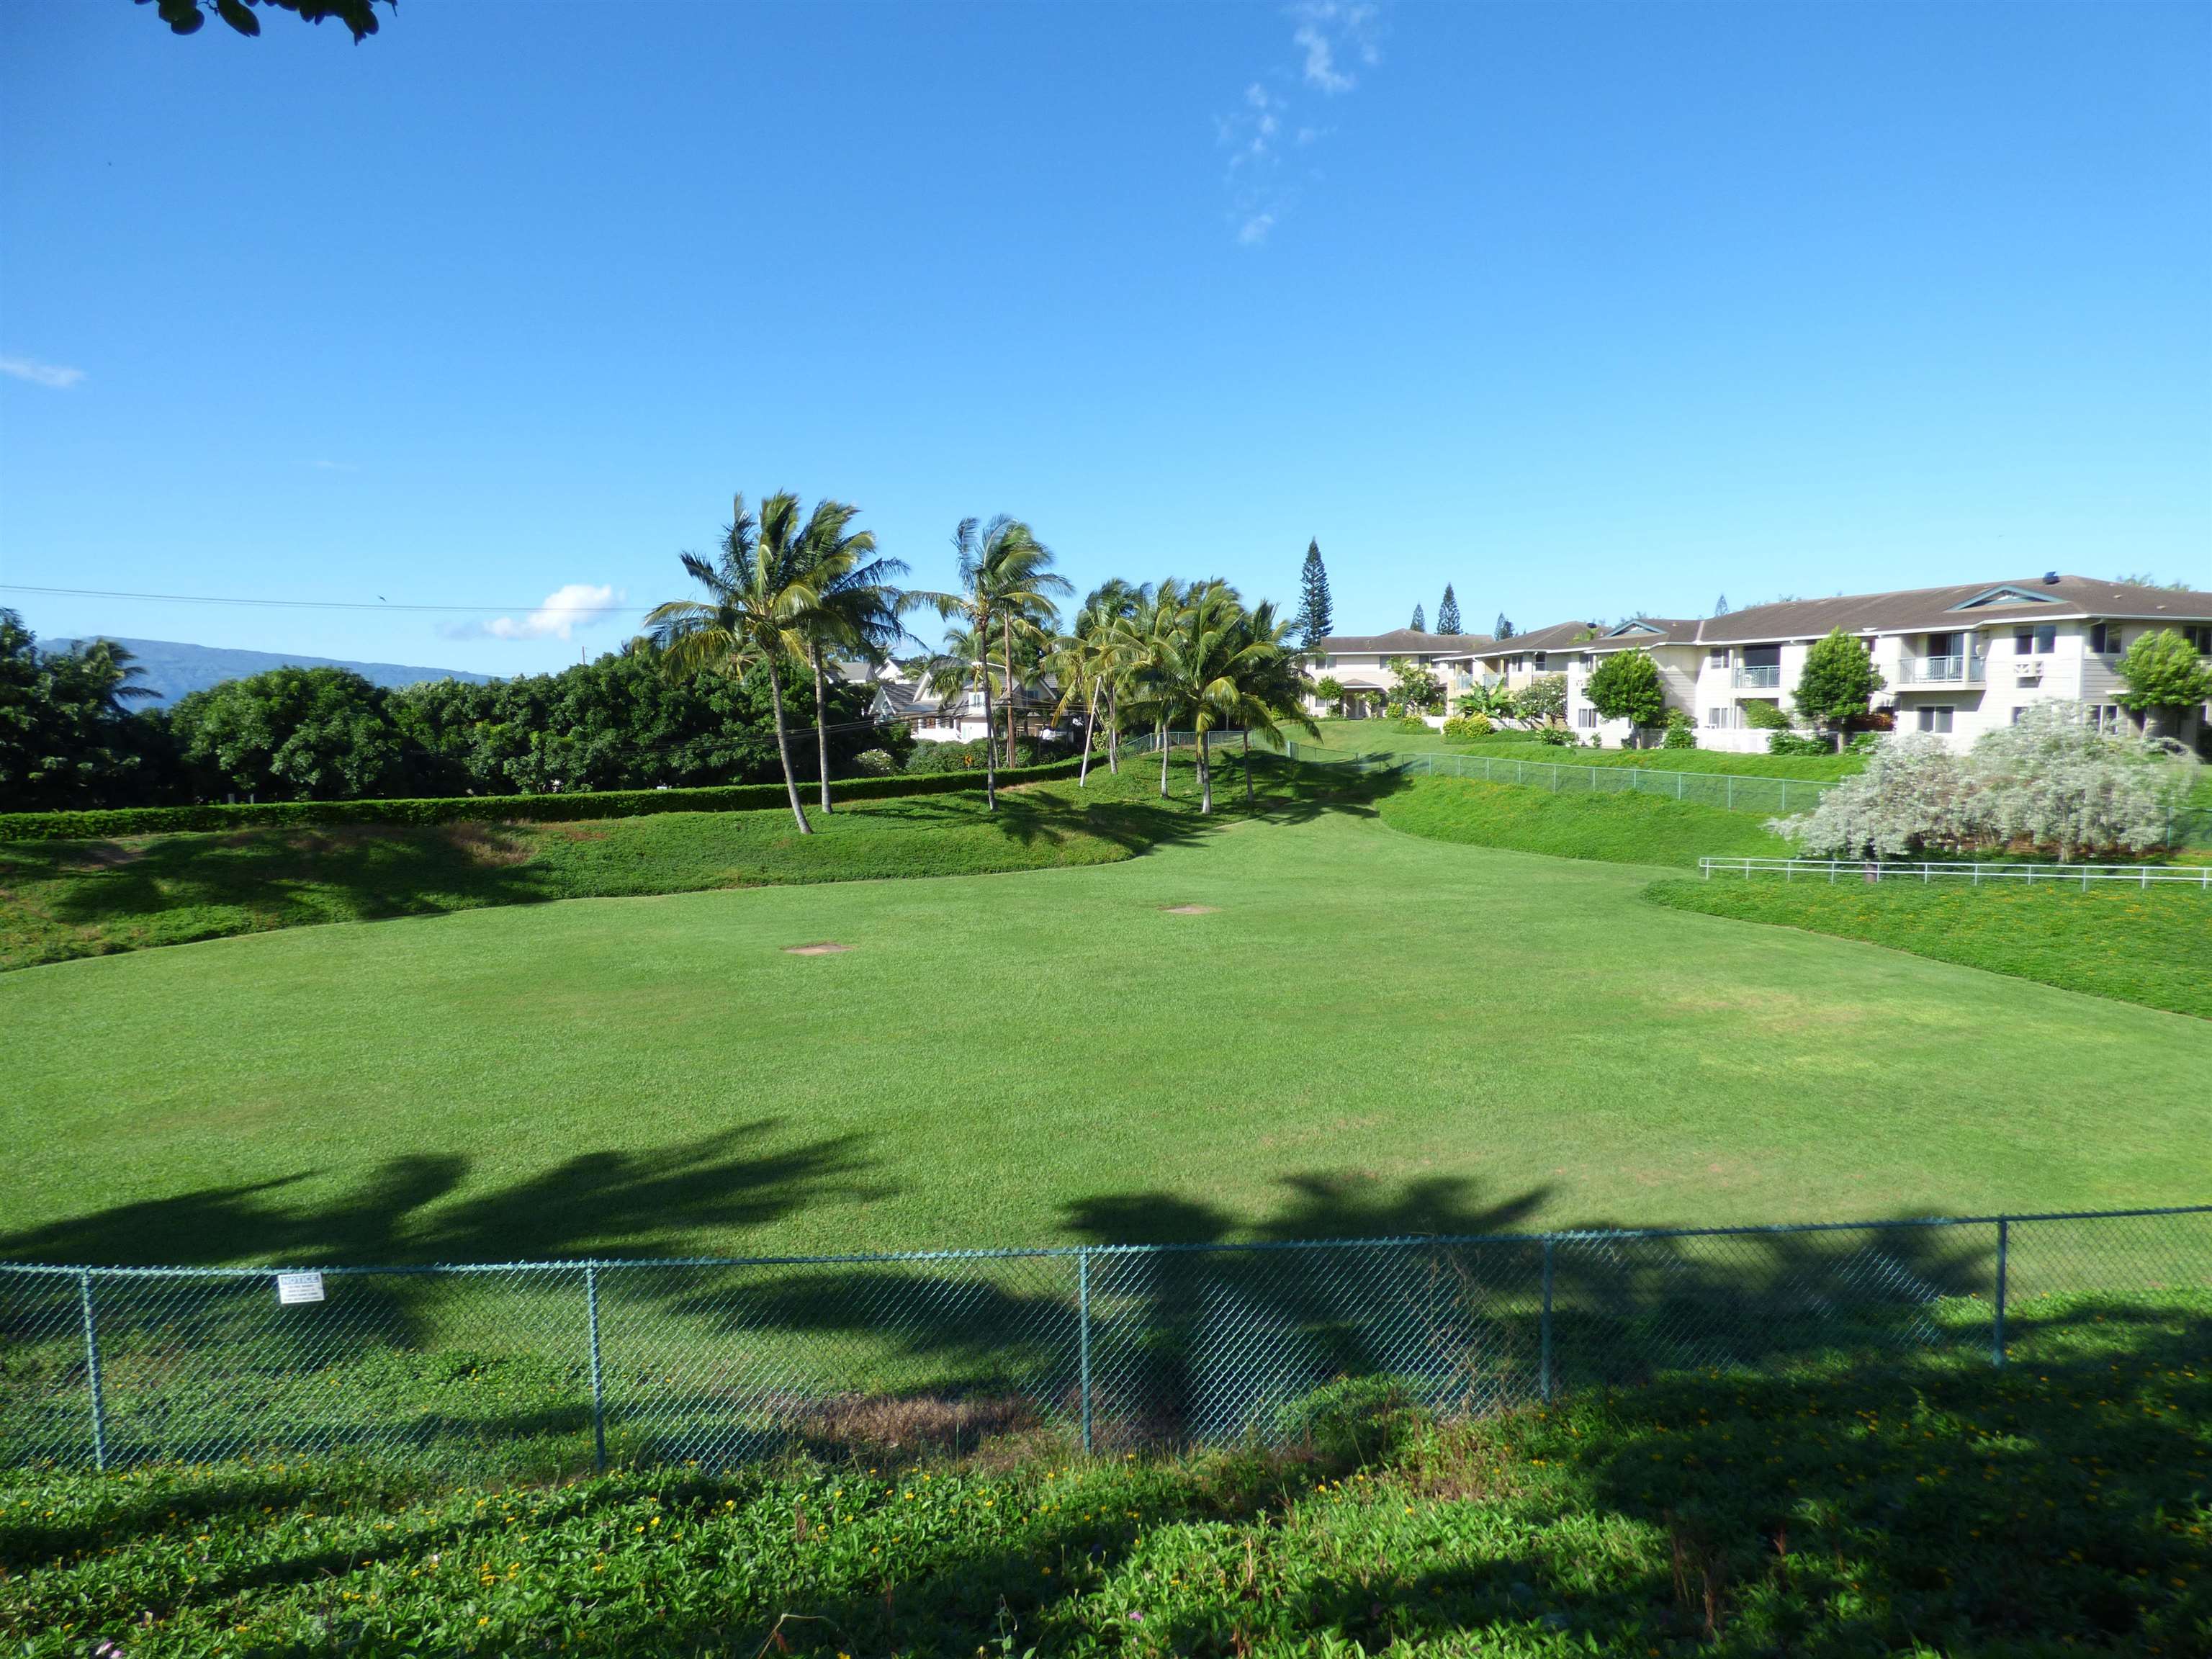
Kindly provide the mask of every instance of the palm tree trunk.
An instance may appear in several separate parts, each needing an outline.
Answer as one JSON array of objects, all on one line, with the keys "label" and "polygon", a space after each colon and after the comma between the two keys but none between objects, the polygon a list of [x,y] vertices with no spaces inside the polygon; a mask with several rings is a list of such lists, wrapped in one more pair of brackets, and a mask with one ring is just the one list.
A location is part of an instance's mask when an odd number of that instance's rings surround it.
[{"label": "palm tree trunk", "polygon": [[1118,775],[1118,697],[1114,689],[1109,686],[1108,696],[1109,753],[1109,769],[1110,774]]},{"label": "palm tree trunk", "polygon": [[1018,765],[1016,721],[1017,689],[1013,673],[1011,613],[1010,609],[1002,618],[1003,653],[1006,681],[1006,761],[1010,770]]},{"label": "palm tree trunk", "polygon": [[1156,720],[1155,732],[1160,754],[1160,769],[1159,795],[1164,800],[1169,797],[1168,781],[1169,775],[1167,729],[1165,720]]},{"label": "palm tree trunk", "polygon": [[1248,811],[1253,810],[1255,803],[1250,754],[1249,724],[1243,734],[1243,759],[1248,804]]},{"label": "palm tree trunk", "polygon": [[993,735],[993,722],[994,715],[988,666],[986,662],[981,676],[986,732],[986,782],[987,811],[995,811],[995,740]]},{"label": "palm tree trunk", "polygon": [[1088,704],[1084,751],[1079,771],[1079,789],[1085,787],[1095,737],[1098,702],[1099,681],[1094,677]]},{"label": "palm tree trunk", "polygon": [[830,763],[827,737],[825,674],[823,663],[818,646],[811,649],[815,690],[819,781],[820,809],[825,815],[832,812],[830,778]]},{"label": "palm tree trunk", "polygon": [[811,834],[811,827],[807,819],[797,790],[793,770],[788,734],[781,697],[781,683],[774,656],[769,654],[765,663],[770,684],[776,737],[789,801],[801,834]]},{"label": "palm tree trunk", "polygon": [[1202,726],[1195,733],[1197,747],[1196,764],[1201,797],[1200,815],[1211,815],[1212,799],[1207,732]]}]

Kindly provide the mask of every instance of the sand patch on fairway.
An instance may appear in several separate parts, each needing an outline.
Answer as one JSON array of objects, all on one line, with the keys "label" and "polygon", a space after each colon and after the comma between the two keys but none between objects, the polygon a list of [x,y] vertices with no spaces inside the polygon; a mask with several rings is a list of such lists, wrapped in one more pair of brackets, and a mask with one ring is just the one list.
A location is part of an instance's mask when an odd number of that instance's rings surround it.
[{"label": "sand patch on fairway", "polygon": [[1216,914],[1218,907],[1196,904],[1186,904],[1174,906],[1162,907],[1164,913],[1178,915],[1194,915]]},{"label": "sand patch on fairway", "polygon": [[823,956],[849,951],[854,947],[832,941],[818,942],[782,948],[785,953],[808,957]]}]

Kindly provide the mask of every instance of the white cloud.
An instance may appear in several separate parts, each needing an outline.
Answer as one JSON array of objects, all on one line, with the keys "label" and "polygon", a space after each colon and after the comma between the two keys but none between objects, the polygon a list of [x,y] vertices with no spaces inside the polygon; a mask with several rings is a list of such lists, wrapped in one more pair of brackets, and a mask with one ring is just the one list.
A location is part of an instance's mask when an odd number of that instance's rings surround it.
[{"label": "white cloud", "polygon": [[1270,211],[1261,211],[1246,218],[1238,229],[1237,239],[1241,245],[1252,246],[1263,242],[1275,222],[1275,215]]},{"label": "white cloud", "polygon": [[521,619],[502,616],[484,623],[468,623],[447,630],[449,638],[486,637],[513,641],[535,640],[552,637],[568,641],[575,630],[592,626],[608,617],[624,597],[613,586],[570,583],[555,591],[535,610]]},{"label": "white cloud", "polygon": [[1307,112],[1295,106],[1317,91],[1325,99],[1349,93],[1358,85],[1358,71],[1381,63],[1382,7],[1378,0],[1293,0],[1282,15],[1292,21],[1291,44],[1300,56],[1298,63],[1279,63],[1247,85],[1237,109],[1215,119],[1218,143],[1226,154],[1225,178],[1231,198],[1226,221],[1240,246],[1258,246],[1289,213],[1298,196],[1298,182],[1321,177],[1310,159],[1285,168],[1285,150],[1308,152],[1334,131],[1333,125],[1300,118]]},{"label": "white cloud", "polygon": [[1377,4],[1340,0],[1302,0],[1290,8],[1290,15],[1298,21],[1292,41],[1304,52],[1303,79],[1329,96],[1350,91],[1357,83],[1357,76],[1348,65],[1350,60],[1369,68],[1380,64],[1380,15]]},{"label": "white cloud", "polygon": [[76,368],[47,364],[21,356],[0,356],[0,374],[52,389],[65,390],[75,386],[86,378],[85,372]]},{"label": "white cloud", "polygon": [[308,460],[306,464],[314,470],[351,473],[360,469],[356,464],[320,458]]}]

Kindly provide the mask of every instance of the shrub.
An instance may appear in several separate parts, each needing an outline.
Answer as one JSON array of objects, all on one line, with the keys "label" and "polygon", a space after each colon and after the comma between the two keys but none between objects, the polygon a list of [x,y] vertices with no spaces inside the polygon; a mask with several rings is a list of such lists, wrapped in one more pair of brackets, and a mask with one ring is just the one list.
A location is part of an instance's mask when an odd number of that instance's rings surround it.
[{"label": "shrub", "polygon": [[1697,745],[1695,727],[1688,714],[1684,710],[1675,709],[1668,712],[1662,748],[1672,750],[1694,749]]},{"label": "shrub", "polygon": [[1384,713],[1387,718],[1394,720],[1401,720],[1406,714],[1407,711],[1406,705],[1401,702],[1393,700],[1386,702]]},{"label": "shrub", "polygon": [[2142,853],[2166,845],[2192,781],[2166,743],[2094,731],[2072,705],[2048,702],[2030,707],[2018,724],[1985,732],[1967,756],[1956,755],[1932,737],[1893,738],[1874,750],[1866,770],[1828,790],[1813,813],[1771,823],[1814,857],[1909,856],[1932,849],[1963,851],[2023,842],[2064,859],[2122,849]]},{"label": "shrub", "polygon": [[1566,681],[1564,674],[1539,675],[1511,696],[1511,701],[1519,716],[1531,721],[1547,722],[1563,719],[1566,704]]},{"label": "shrub", "polygon": [[1628,650],[1604,655],[1589,677],[1584,693],[1591,704],[1606,719],[1626,719],[1634,727],[1649,728],[1660,723],[1665,707],[1663,684],[1653,659],[1644,650]]},{"label": "shrub", "polygon": [[[1601,749],[1604,746],[1602,732],[1592,731],[1588,737],[1588,746],[1595,749]],[[1624,746],[1628,746],[1625,742]]]},{"label": "shrub", "polygon": [[2189,639],[2172,629],[2165,629],[2141,635],[2123,656],[2117,668],[2127,688],[2116,694],[2117,702],[2131,711],[2160,720],[2212,699],[2212,674]]},{"label": "shrub", "polygon": [[1573,731],[1565,726],[1547,724],[1537,730],[1536,735],[1540,742],[1556,746],[1577,746],[1577,740]]},{"label": "shrub", "polygon": [[1790,730],[1791,721],[1777,702],[1763,700],[1755,700],[1741,704],[1744,723],[1753,729],[1783,731]]},{"label": "shrub", "polygon": [[868,776],[889,776],[900,771],[897,761],[889,751],[882,749],[872,749],[861,751],[854,757],[853,769],[860,775]]},{"label": "shrub", "polygon": [[1443,727],[1444,737],[1450,741],[1474,741],[1492,736],[1495,730],[1494,724],[1486,714],[1475,713],[1448,718]]},{"label": "shrub", "polygon": [[1430,729],[1423,720],[1409,715],[1397,720],[1395,729],[1401,732],[1413,734],[1425,733]]},{"label": "shrub", "polygon": [[1826,756],[1834,752],[1833,745],[1824,738],[1796,733],[1786,728],[1770,731],[1767,748],[1769,754],[1792,756]]}]

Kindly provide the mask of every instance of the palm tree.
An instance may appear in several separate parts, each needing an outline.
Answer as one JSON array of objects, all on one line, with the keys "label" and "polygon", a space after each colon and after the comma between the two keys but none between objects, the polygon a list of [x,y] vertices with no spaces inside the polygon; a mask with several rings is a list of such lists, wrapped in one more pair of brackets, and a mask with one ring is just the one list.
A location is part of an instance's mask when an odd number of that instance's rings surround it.
[{"label": "palm tree", "polygon": [[1183,621],[1185,595],[1180,582],[1170,577],[1150,589],[1139,590],[1129,615],[1117,625],[1121,647],[1112,701],[1113,716],[1117,721],[1123,710],[1152,725],[1160,754],[1159,795],[1167,798],[1169,772],[1167,738],[1170,721],[1178,711],[1164,676],[1164,668]]},{"label": "palm tree", "polygon": [[821,811],[832,812],[826,693],[828,653],[839,650],[856,654],[872,665],[879,665],[906,634],[898,619],[905,599],[890,581],[908,568],[902,561],[877,556],[874,532],[848,528],[859,508],[825,499],[817,503],[799,538],[800,557],[816,602],[800,624],[814,680]]},{"label": "palm tree", "polygon": [[954,535],[962,591],[957,593],[923,592],[912,595],[912,603],[930,604],[946,619],[962,622],[978,648],[977,670],[984,696],[987,811],[996,810],[991,678],[982,659],[994,642],[1002,644],[1004,683],[1007,708],[1006,752],[1009,765],[1015,760],[1016,638],[1041,643],[1056,611],[1052,596],[1073,591],[1071,583],[1049,569],[1054,556],[1024,522],[1001,514],[985,524],[974,518],[962,520]]},{"label": "palm tree", "polygon": [[1247,615],[1234,589],[1217,579],[1192,587],[1153,669],[1163,713],[1187,714],[1197,741],[1197,765],[1201,815],[1210,815],[1212,803],[1208,733],[1234,715],[1237,702],[1237,675],[1240,668],[1257,665],[1262,654],[1246,636]]},{"label": "palm tree", "polygon": [[1121,625],[1133,612],[1140,591],[1115,577],[1090,594],[1079,613],[1072,633],[1059,639],[1049,663],[1063,690],[1055,713],[1064,712],[1079,701],[1087,701],[1084,752],[1079,773],[1079,788],[1085,786],[1097,728],[1100,703],[1108,696],[1127,649],[1127,637]]},{"label": "palm tree", "polygon": [[672,600],[655,607],[646,617],[651,636],[664,653],[664,667],[673,674],[708,669],[736,675],[760,665],[769,679],[777,742],[789,802],[801,834],[812,833],[795,787],[783,702],[781,665],[806,657],[808,619],[817,605],[817,595],[807,575],[798,497],[781,490],[764,499],[757,522],[738,494],[717,561],[686,551],[680,562],[707,594],[705,600]]},{"label": "palm tree", "polygon": [[1245,616],[1240,626],[1241,640],[1226,668],[1231,715],[1242,731],[1243,761],[1249,811],[1255,804],[1250,760],[1250,733],[1255,728],[1280,743],[1282,723],[1291,723],[1318,738],[1318,728],[1305,709],[1306,684],[1302,671],[1302,653],[1289,643],[1289,635],[1298,626],[1295,619],[1279,619],[1274,601],[1263,601]]}]

